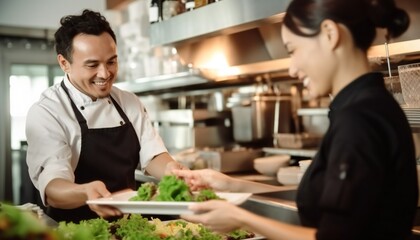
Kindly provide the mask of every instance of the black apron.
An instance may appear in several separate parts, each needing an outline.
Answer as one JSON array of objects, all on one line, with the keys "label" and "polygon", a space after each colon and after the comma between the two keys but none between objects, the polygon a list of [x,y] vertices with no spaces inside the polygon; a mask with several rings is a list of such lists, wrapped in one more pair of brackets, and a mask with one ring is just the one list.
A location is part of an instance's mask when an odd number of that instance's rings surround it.
[{"label": "black apron", "polygon": [[[104,182],[107,188],[111,193],[117,191],[128,188],[135,189],[135,184],[134,173],[139,163],[139,158],[140,146],[137,135],[130,121],[116,101],[110,95],[110,97],[118,112],[124,121],[121,126],[109,128],[93,129],[88,128],[86,120],[77,108],[70,96],[67,88],[62,81],[61,85],[69,97],[74,112],[81,128],[81,150],[78,164],[75,171],[75,183],[82,184],[98,180]],[[99,216],[86,205],[83,206],[75,209],[60,209],[49,207],[47,212],[50,217],[57,221],[72,221],[76,223],[82,220],[96,218]]]}]

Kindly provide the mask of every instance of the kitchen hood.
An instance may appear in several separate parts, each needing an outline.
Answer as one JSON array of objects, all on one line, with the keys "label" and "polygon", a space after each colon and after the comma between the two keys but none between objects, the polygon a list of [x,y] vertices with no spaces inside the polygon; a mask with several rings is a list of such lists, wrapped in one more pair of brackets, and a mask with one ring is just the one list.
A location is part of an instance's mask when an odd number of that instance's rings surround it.
[{"label": "kitchen hood", "polygon": [[[181,14],[160,22],[150,25],[150,40],[153,47],[168,46],[175,47],[183,63],[194,71],[182,74],[173,78],[169,76],[161,76],[154,86],[146,87],[154,80],[141,79],[143,86],[150,90],[167,86],[175,87],[180,86],[188,86],[210,82],[216,84],[230,80],[240,81],[244,79],[254,80],[263,74],[273,80],[290,80],[288,74],[289,58],[281,38],[281,24],[287,7],[291,0],[222,0]],[[388,44],[393,68],[397,64],[420,59],[420,15],[420,4],[413,4],[413,0],[399,0],[396,5],[408,10],[412,23],[406,33],[399,38]],[[377,38],[369,52],[369,57],[375,69],[383,71],[386,67],[385,50],[384,44],[385,33],[378,30]],[[130,89],[131,85],[124,87]]]},{"label": "kitchen hood", "polygon": [[166,21],[151,25],[150,32],[152,45],[171,45],[177,48],[178,53],[183,61],[199,69],[208,78],[214,81],[228,80],[270,72],[284,71],[286,77],[287,61],[287,53],[282,43],[280,28],[284,13],[290,1],[268,0],[223,0],[176,16]]},{"label": "kitchen hood", "polygon": [[205,6],[173,17],[167,20],[151,25],[150,32],[151,44],[156,46],[198,41],[201,39],[219,35],[226,35],[246,30],[257,27],[263,24],[275,23],[281,22],[286,8],[291,1],[287,0],[223,0]]}]

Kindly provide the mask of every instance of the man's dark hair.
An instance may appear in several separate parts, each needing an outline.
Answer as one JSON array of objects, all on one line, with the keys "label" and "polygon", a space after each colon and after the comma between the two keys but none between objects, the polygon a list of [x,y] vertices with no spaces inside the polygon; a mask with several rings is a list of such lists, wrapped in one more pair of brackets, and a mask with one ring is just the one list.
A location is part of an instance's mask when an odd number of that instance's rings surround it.
[{"label": "man's dark hair", "polygon": [[104,16],[97,12],[85,9],[81,15],[69,15],[61,18],[60,22],[61,26],[56,32],[54,36],[55,38],[55,47],[57,54],[60,54],[71,63],[72,61],[72,54],[73,48],[72,44],[75,36],[81,33],[92,35],[99,35],[105,32],[109,33],[116,43],[116,38],[115,34],[111,28],[109,23]]}]

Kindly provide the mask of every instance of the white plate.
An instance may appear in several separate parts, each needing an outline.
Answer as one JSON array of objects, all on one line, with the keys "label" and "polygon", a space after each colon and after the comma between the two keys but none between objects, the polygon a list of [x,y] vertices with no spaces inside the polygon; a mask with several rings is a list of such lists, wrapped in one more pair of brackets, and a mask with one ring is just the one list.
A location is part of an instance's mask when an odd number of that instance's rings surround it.
[{"label": "white plate", "polygon": [[[129,201],[129,199],[137,194],[137,191],[129,191],[125,192],[116,194],[111,197],[107,198],[101,198],[93,200],[88,200],[86,204],[107,205],[112,206],[118,209],[123,213],[129,213],[152,214],[169,215],[190,214],[194,213],[188,209],[189,205],[196,203],[197,202],[183,202],[161,201]],[[238,205],[246,201],[252,194],[250,193],[235,193],[215,192],[218,196],[236,205]]]}]

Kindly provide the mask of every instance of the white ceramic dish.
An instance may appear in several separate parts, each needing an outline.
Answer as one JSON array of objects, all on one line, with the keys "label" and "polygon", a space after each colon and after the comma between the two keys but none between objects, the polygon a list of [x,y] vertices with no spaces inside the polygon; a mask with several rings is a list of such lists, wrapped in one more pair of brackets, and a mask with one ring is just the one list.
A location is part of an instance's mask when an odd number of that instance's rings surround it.
[{"label": "white ceramic dish", "polygon": [[290,161],[291,157],[290,155],[276,155],[272,156],[264,157],[254,159],[253,163],[254,165],[254,169],[260,173],[267,176],[275,176],[279,168],[288,166]]},{"label": "white ceramic dish", "polygon": [[[112,206],[118,209],[123,213],[129,213],[152,214],[169,215],[190,214],[194,213],[187,208],[192,204],[194,204],[197,202],[180,202],[158,201],[129,201],[129,199],[137,194],[137,191],[129,191],[116,194],[111,197],[107,198],[101,198],[93,200],[88,200],[86,204],[107,205]],[[218,196],[234,204],[238,205],[246,201],[252,194],[250,193],[235,193],[215,192]]]},{"label": "white ceramic dish", "polygon": [[291,167],[287,167],[281,168],[278,170],[277,177],[278,182],[284,185],[297,185],[299,184],[298,175],[300,172],[300,168],[296,166],[289,166]]}]

